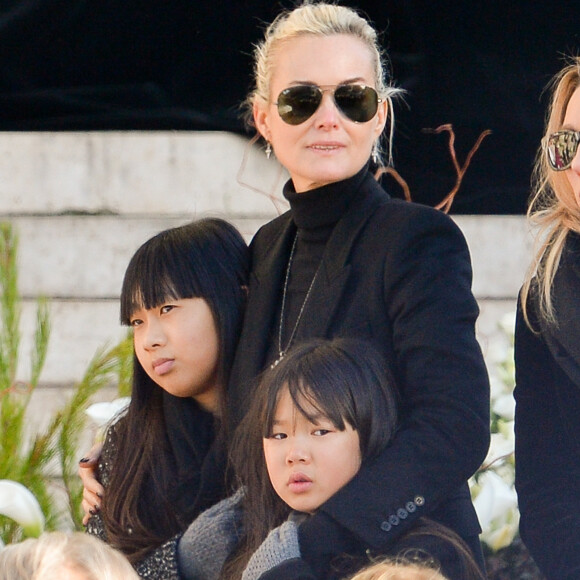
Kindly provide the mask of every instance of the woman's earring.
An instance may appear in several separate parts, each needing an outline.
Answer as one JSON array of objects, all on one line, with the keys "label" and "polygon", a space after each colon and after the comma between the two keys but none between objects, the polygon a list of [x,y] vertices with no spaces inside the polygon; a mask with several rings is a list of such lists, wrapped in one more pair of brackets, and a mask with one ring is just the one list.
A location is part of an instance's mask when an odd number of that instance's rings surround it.
[{"label": "woman's earring", "polygon": [[380,155],[378,145],[379,144],[375,141],[373,145],[371,154],[372,160],[375,165],[379,165],[381,160],[380,159]]},{"label": "woman's earring", "polygon": [[270,143],[268,140],[265,150],[265,152],[267,159],[270,159],[272,152],[272,148]]}]

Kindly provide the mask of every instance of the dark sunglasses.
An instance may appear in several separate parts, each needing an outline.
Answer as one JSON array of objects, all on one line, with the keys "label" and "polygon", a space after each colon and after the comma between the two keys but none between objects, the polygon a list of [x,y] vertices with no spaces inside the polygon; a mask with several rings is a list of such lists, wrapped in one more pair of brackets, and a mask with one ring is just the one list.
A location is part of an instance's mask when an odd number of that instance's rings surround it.
[{"label": "dark sunglasses", "polygon": [[570,167],[575,156],[580,142],[580,131],[567,130],[563,130],[552,134],[547,138],[546,147],[547,159],[550,167],[555,171],[564,171]]},{"label": "dark sunglasses", "polygon": [[276,104],[280,117],[287,123],[291,125],[298,125],[304,122],[314,114],[321,104],[324,92],[331,90],[334,102],[339,111],[352,121],[358,123],[368,122],[374,117],[381,101],[375,89],[366,85],[352,84],[345,84],[334,87],[321,87],[314,85],[298,85],[287,88],[280,93]]}]

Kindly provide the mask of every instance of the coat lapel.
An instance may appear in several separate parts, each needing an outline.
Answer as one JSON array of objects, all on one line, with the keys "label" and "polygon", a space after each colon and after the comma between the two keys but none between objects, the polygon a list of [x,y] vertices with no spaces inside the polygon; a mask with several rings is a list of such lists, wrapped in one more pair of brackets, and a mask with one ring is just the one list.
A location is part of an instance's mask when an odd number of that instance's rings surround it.
[{"label": "coat lapel", "polygon": [[295,235],[296,229],[288,213],[287,218],[270,247],[260,260],[259,267],[252,272],[250,284],[250,298],[246,312],[241,344],[245,346],[242,356],[245,358],[244,365],[256,372],[262,370],[266,354],[269,350],[270,346],[272,323],[275,318],[291,245]]},{"label": "coat lapel", "polygon": [[278,232],[269,248],[260,256],[253,256],[259,260],[259,264],[250,274],[249,298],[245,313],[244,322],[230,377],[229,400],[229,411],[230,427],[237,425],[247,408],[254,385],[255,379],[264,367],[271,340],[272,322],[276,314],[280,291],[288,257],[296,229],[289,213],[278,218],[281,222]]}]

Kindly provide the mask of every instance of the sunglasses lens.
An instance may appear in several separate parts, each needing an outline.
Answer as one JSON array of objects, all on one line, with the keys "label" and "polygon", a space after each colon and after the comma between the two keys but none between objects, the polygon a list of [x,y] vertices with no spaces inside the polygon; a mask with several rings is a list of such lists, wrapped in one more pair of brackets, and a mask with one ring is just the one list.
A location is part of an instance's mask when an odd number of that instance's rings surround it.
[{"label": "sunglasses lens", "polygon": [[551,168],[556,171],[562,171],[569,168],[576,154],[578,146],[578,133],[573,131],[561,131],[551,135],[548,139],[546,148],[548,161]]},{"label": "sunglasses lens", "polygon": [[[319,86],[301,85],[283,90],[279,95],[277,105],[279,115],[287,123],[291,125],[298,125],[304,122],[314,114],[320,105],[323,93]],[[339,85],[334,92],[334,100],[336,105],[347,118],[354,122],[361,123],[369,121],[374,117],[377,111],[379,101],[377,91],[371,87],[351,84],[353,85]]]},{"label": "sunglasses lens", "polygon": [[346,117],[355,122],[361,123],[370,121],[376,114],[378,107],[378,96],[376,91],[371,87],[359,85],[341,85],[335,90],[334,97],[335,103]]},{"label": "sunglasses lens", "polygon": [[291,87],[282,91],[279,96],[277,106],[280,117],[287,123],[291,125],[297,125],[303,123],[315,113],[321,102],[322,98],[322,92],[315,86],[306,86],[299,86]]}]

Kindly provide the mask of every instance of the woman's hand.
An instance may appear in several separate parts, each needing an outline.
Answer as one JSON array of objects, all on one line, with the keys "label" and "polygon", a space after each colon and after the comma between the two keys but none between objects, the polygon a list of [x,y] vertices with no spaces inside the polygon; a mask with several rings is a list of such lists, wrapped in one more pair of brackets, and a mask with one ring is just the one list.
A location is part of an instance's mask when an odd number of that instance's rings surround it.
[{"label": "woman's hand", "polygon": [[98,463],[102,450],[102,444],[99,443],[94,445],[86,456],[79,461],[79,465],[78,474],[82,481],[83,485],[83,499],[81,504],[84,514],[82,522],[86,526],[90,517],[100,510],[101,506],[101,501],[104,494],[104,489],[95,476]]}]

